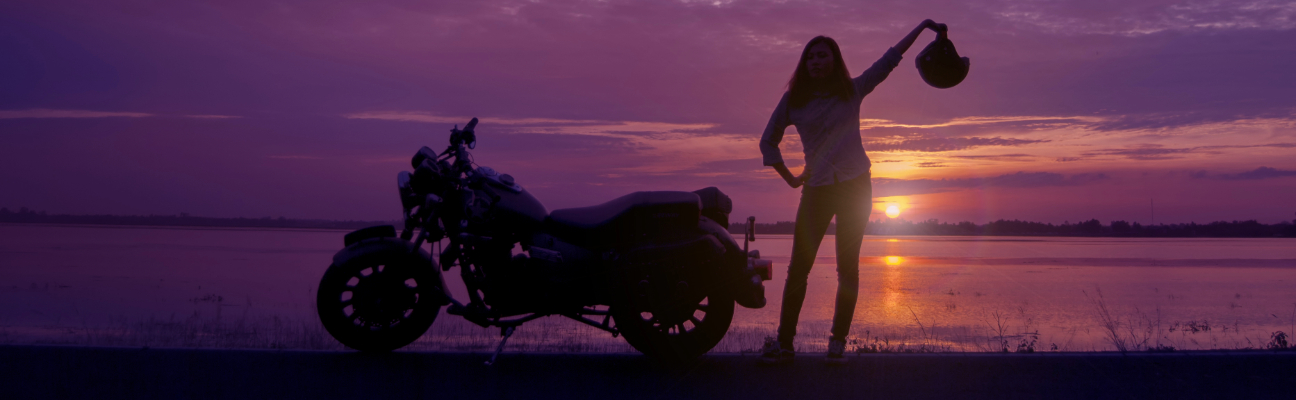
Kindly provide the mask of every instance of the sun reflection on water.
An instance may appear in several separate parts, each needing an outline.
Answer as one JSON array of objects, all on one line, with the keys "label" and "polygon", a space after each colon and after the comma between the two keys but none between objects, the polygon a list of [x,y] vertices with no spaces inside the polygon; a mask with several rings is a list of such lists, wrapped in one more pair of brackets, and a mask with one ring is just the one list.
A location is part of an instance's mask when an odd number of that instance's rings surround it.
[{"label": "sun reflection on water", "polygon": [[900,256],[886,256],[881,258],[886,267],[883,271],[883,306],[889,318],[898,310],[901,297],[903,296],[900,270],[899,266],[904,262],[904,258]]}]

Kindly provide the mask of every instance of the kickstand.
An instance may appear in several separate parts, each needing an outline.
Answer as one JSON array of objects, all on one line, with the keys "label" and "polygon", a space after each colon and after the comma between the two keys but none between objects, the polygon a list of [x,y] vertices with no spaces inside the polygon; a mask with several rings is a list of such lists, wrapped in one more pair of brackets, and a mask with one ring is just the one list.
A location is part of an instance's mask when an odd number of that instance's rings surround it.
[{"label": "kickstand", "polygon": [[515,328],[510,326],[502,329],[502,338],[496,350],[490,359],[490,360],[485,362],[485,366],[490,366],[494,364],[498,356],[503,350],[508,339],[514,332]]}]

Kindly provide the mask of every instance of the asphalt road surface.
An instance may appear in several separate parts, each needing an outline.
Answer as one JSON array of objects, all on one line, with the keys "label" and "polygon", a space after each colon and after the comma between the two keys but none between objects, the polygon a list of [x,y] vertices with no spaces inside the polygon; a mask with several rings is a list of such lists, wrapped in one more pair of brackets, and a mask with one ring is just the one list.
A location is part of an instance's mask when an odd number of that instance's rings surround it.
[{"label": "asphalt road surface", "polygon": [[1296,351],[1140,353],[932,354],[867,354],[851,357],[847,366],[826,366],[821,355],[800,355],[792,365],[758,366],[754,355],[710,355],[687,365],[664,366],[634,354],[503,354],[494,366],[483,365],[489,354],[455,353],[412,353],[368,354],[342,352],[63,347],[55,346],[0,346],[0,399],[86,398],[175,399],[458,399],[795,399],[799,400],[936,398],[943,399],[1096,399],[1119,398],[1150,399],[1296,399]]}]

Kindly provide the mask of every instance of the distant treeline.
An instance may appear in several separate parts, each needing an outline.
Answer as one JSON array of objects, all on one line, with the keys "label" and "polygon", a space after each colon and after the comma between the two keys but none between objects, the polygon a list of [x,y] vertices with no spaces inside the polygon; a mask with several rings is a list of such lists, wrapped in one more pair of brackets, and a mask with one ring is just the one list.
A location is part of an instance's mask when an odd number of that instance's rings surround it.
[{"label": "distant treeline", "polygon": [[[984,224],[968,222],[950,223],[936,220],[914,221],[897,219],[870,221],[865,234],[876,235],[1026,236],[1091,236],[1114,237],[1296,237],[1296,221],[1273,224],[1263,224],[1254,220],[1225,222],[1145,225],[1123,221],[1114,221],[1106,225],[1095,219],[1082,222],[1057,224],[1012,220],[1000,220]],[[187,214],[138,216],[49,214],[24,208],[15,211],[0,207],[0,223],[30,223],[63,224],[162,226],[281,228],[325,229],[351,230],[377,225],[400,225],[399,221],[341,221],[316,219],[260,218],[219,218],[191,216]],[[781,221],[773,223],[756,223],[755,229],[757,234],[794,234],[795,222]],[[730,233],[742,233],[746,228],[746,222],[735,222],[730,225]],[[828,234],[835,234],[835,224],[830,224]]]},{"label": "distant treeline", "polygon": [[191,216],[184,213],[177,215],[78,215],[52,214],[30,210],[24,207],[16,211],[0,207],[0,223],[34,223],[57,224],[164,226],[221,227],[325,229],[352,230],[377,225],[393,224],[400,225],[394,221],[343,221],[312,219],[288,219],[283,217],[273,218],[269,217],[257,218],[219,218]]},{"label": "distant treeline", "polygon": [[[1000,220],[983,224],[969,222],[949,223],[932,219],[924,221],[897,220],[871,220],[866,229],[866,234],[879,235],[1026,236],[1159,237],[1296,237],[1296,221],[1273,224],[1263,224],[1254,220],[1229,222],[1221,221],[1204,224],[1195,223],[1144,225],[1136,222],[1114,221],[1106,225],[1095,219],[1082,222],[1057,224],[1012,220]],[[755,230],[757,234],[794,234],[795,222],[782,221],[774,223],[756,223]],[[730,232],[741,233],[746,229],[746,222],[731,223]],[[828,228],[829,235],[835,233],[835,223]]]}]

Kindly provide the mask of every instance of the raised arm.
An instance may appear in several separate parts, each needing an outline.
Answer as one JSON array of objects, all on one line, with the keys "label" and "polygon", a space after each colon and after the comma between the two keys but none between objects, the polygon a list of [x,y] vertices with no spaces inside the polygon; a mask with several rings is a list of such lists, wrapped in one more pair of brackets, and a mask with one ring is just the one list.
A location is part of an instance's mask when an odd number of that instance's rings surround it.
[{"label": "raised arm", "polygon": [[906,52],[911,47],[923,30],[928,29],[938,32],[943,32],[947,31],[947,26],[944,24],[939,24],[930,19],[928,19],[923,21],[893,47],[896,51],[902,54]]},{"label": "raised arm", "polygon": [[903,55],[913,44],[924,29],[931,29],[938,32],[944,32],[947,27],[943,24],[939,24],[929,19],[922,22],[890,49],[869,68],[864,71],[860,76],[853,79],[856,91],[856,95],[862,98],[872,92],[889,74],[899,63]]}]

